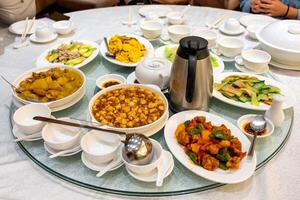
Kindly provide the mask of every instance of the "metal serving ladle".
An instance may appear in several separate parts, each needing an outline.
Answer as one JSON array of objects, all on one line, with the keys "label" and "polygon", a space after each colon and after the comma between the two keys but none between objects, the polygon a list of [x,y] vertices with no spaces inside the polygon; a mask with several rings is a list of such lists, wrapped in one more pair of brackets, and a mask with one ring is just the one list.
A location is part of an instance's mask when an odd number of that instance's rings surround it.
[{"label": "metal serving ladle", "polygon": [[125,135],[125,141],[121,141],[123,142],[125,146],[124,150],[127,157],[127,159],[130,163],[142,165],[144,164],[148,164],[151,160],[153,156],[153,151],[152,144],[149,138],[143,135],[144,134],[134,133],[128,134],[124,132],[113,130],[101,128],[94,126],[73,122],[61,120],[50,118],[40,116],[37,116],[33,117],[34,120],[43,121],[43,122],[52,123],[69,126],[95,130],[122,135]]}]

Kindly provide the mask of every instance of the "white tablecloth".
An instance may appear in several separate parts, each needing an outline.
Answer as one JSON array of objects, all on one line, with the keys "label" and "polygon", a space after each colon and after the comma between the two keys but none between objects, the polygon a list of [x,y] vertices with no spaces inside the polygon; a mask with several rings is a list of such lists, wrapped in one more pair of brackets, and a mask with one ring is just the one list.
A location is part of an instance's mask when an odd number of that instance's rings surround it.
[{"label": "white tablecloth", "polygon": [[[19,147],[13,142],[13,138],[10,132],[8,115],[9,111],[7,105],[9,105],[11,100],[11,96],[8,85],[1,81],[0,98],[0,113],[1,111],[0,123],[0,199],[20,199],[24,200],[31,199],[35,200],[52,199],[63,200],[70,199],[74,200],[79,199],[134,199],[134,197],[128,197],[112,195],[85,190],[60,180],[45,172],[28,159]],[[271,70],[286,84],[294,91],[297,97],[297,103],[295,107],[295,119],[292,134],[287,144],[277,156],[251,178],[243,183],[232,185],[228,185],[205,192],[192,194],[183,196],[173,197],[171,199],[177,199],[185,198],[190,199],[257,199],[271,199],[275,200],[290,199],[300,199],[298,191],[300,187],[300,161],[299,157],[300,149],[300,134],[296,131],[300,129],[300,98],[298,94],[300,94],[300,72],[290,71],[285,71],[272,68]],[[138,29],[137,27],[129,28],[120,24],[122,19],[127,19],[127,7],[119,7],[117,8],[110,8],[89,10],[73,13],[74,17],[73,19],[77,27],[76,33],[68,38],[76,38],[92,40],[98,40],[109,34],[119,32],[133,32]],[[16,50],[9,46],[5,49],[5,53],[0,58],[0,72],[12,81],[19,74],[35,66],[35,60],[39,54],[54,43],[44,45],[32,44],[28,47]],[[198,7],[193,7],[187,13],[189,20],[188,24],[194,28],[204,26],[205,21],[221,15],[225,11],[217,9]],[[238,12],[230,11],[230,17],[238,18],[243,14]],[[139,18],[137,12],[138,8],[134,7],[134,17]],[[247,45],[252,46],[256,44],[248,41]],[[64,38],[60,37],[55,43],[60,41]],[[173,9],[183,9],[178,6]],[[169,199],[171,198],[167,197],[163,199]]]}]

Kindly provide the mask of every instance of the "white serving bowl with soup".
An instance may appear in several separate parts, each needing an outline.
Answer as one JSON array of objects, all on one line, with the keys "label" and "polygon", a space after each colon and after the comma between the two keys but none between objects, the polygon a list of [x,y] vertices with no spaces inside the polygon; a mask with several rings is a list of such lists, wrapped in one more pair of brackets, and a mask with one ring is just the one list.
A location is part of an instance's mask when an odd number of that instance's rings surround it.
[{"label": "white serving bowl with soup", "polygon": [[[162,92],[148,85],[136,84],[124,84],[120,85],[116,85],[102,90],[95,95],[89,102],[89,111],[92,121],[97,122],[102,125],[104,125],[104,128],[130,133],[142,133],[150,129],[163,122],[168,114],[168,101]],[[155,103],[148,102],[146,98],[151,98]],[[148,114],[146,114],[146,110],[148,110]]]}]

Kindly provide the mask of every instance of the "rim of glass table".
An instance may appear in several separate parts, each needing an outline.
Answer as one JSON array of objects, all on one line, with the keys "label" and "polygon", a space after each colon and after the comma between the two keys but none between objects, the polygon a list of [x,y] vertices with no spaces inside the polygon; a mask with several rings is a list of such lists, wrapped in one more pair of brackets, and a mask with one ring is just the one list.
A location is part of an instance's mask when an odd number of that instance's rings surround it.
[{"label": "rim of glass table", "polygon": [[[216,183],[206,186],[203,187],[184,190],[177,191],[163,192],[134,192],[119,190],[110,189],[106,188],[98,187],[88,184],[84,184],[79,181],[76,180],[63,175],[53,170],[37,160],[34,156],[32,156],[22,144],[21,142],[17,142],[17,143],[23,152],[36,164],[49,173],[69,183],[71,183],[84,188],[102,192],[113,194],[128,196],[152,197],[173,196],[189,194],[199,192],[205,191],[220,187],[225,185],[227,184]],[[287,142],[291,134],[292,126],[293,128],[294,116],[294,110],[292,107],[292,113],[291,124],[289,128],[288,132],[283,141],[275,151],[268,157],[259,164],[256,167],[256,171],[267,164],[275,155],[277,155]],[[12,102],[10,106],[10,110],[9,113],[10,119],[9,121],[11,133],[12,133],[13,124],[11,119],[13,102]]]}]

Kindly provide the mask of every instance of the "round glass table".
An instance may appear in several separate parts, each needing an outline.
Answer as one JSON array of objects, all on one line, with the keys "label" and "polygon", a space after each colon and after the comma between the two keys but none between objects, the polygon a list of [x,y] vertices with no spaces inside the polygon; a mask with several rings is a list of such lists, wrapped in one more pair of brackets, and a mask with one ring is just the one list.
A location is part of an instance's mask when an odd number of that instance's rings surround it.
[{"label": "round glass table", "polygon": [[[223,184],[213,182],[197,176],[188,170],[175,159],[175,166],[171,175],[166,178],[162,187],[156,187],[154,183],[145,183],[136,180],[129,175],[124,167],[108,173],[100,178],[95,177],[96,172],[89,169],[81,162],[81,153],[68,157],[59,157],[54,159],[50,159],[48,154],[44,148],[43,140],[31,142],[18,142],[18,144],[25,154],[36,164],[49,173],[66,181],[88,189],[121,195],[150,197],[157,196],[163,196],[178,195],[204,191],[222,186]],[[126,77],[135,69],[113,65],[99,56],[95,60],[81,69],[85,74],[87,78],[86,93],[82,100],[71,107],[62,111],[52,113],[56,118],[65,117],[71,117],[83,120],[88,120],[88,105],[89,99],[98,91],[95,84],[96,78],[104,74],[115,73],[120,74]],[[257,154],[257,170],[268,163],[283,147],[289,138],[293,122],[293,108],[285,110],[285,120],[282,126],[276,129],[272,136],[264,139],[257,140],[257,144],[255,150]],[[216,99],[212,99],[209,112],[216,114],[226,119],[235,124],[238,118],[244,114],[255,113],[262,113],[254,111],[238,108],[224,103]],[[164,140],[163,129],[151,137],[161,143],[164,149],[168,149]],[[10,124],[12,130],[14,125],[12,117],[17,105],[12,101],[10,112]],[[225,71],[236,71],[232,63],[226,63]],[[158,42],[153,42],[154,48],[163,45]],[[276,79],[271,73],[266,75]]]}]

